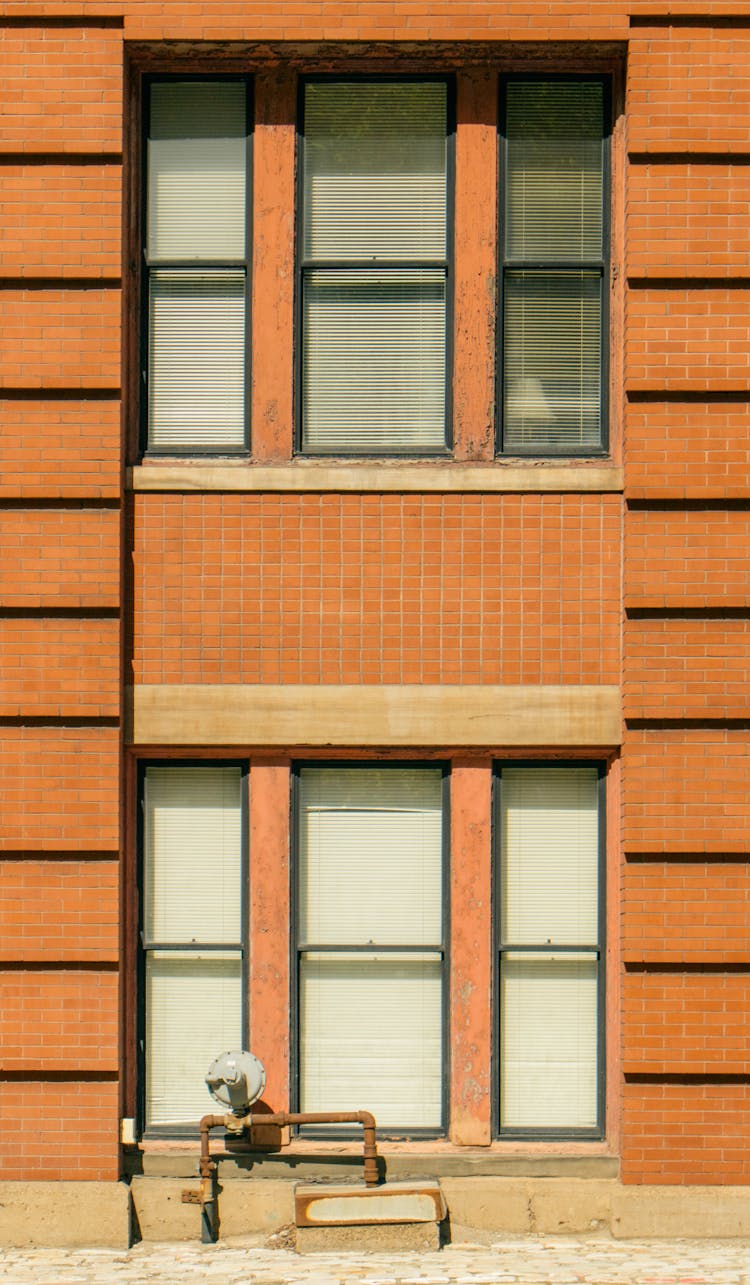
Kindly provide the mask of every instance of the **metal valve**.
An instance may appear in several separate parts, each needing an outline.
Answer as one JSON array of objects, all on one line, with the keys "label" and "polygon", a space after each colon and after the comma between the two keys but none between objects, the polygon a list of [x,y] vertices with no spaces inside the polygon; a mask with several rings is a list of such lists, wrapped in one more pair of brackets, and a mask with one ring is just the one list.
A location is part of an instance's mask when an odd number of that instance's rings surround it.
[{"label": "metal valve", "polygon": [[239,1117],[246,1115],[250,1107],[263,1093],[266,1083],[265,1069],[259,1059],[250,1052],[241,1050],[224,1053],[215,1059],[210,1065],[205,1081],[210,1093],[221,1106]]}]

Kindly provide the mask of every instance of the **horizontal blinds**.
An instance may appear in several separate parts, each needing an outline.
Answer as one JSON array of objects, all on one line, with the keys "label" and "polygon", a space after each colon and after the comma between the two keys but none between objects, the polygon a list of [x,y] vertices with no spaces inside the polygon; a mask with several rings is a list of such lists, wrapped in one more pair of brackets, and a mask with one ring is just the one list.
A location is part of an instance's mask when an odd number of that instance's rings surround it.
[{"label": "horizontal blinds", "polygon": [[335,272],[322,270],[307,273],[304,283],[304,347],[303,358],[304,406],[303,446],[312,452],[381,453],[391,450],[417,451],[442,447],[445,439],[445,275],[437,270]]},{"label": "horizontal blinds", "polygon": [[303,241],[305,258],[338,261],[350,259],[444,259],[446,254],[446,84],[438,82],[394,82],[307,83],[305,92]]},{"label": "horizontal blinds", "polygon": [[204,1078],[211,1063],[221,1052],[242,1046],[242,997],[241,956],[235,952],[208,953],[151,951],[147,956],[146,969],[146,1126],[196,1122],[212,1108]]},{"label": "horizontal blinds", "polygon": [[376,959],[349,956],[309,955],[300,964],[300,1035],[301,1057],[300,1088],[301,1110],[309,1111],[371,1110],[380,1128],[439,1128],[441,1121],[442,1075],[442,971],[440,959],[425,956]]},{"label": "horizontal blinds", "polygon": [[504,308],[504,449],[528,453],[566,453],[598,448],[601,440],[601,275],[596,272],[575,271],[539,272],[506,270]]},{"label": "horizontal blinds", "polygon": [[[302,1110],[372,1109],[380,1126],[399,1128],[438,1128],[442,1117],[442,865],[442,771],[434,768],[373,768],[306,768],[301,770],[298,800],[299,833],[300,1033],[300,1093]],[[392,947],[387,951],[365,948],[372,944]],[[400,946],[425,947],[407,952],[396,949]],[[355,952],[346,946],[366,947]]]},{"label": "horizontal blinds", "polygon": [[365,944],[440,945],[442,938],[442,778],[440,770],[308,769],[300,772],[300,942],[323,944]]},{"label": "horizontal blinds", "polygon": [[501,1125],[506,1128],[584,1129],[597,1126],[597,961],[583,957],[547,959],[507,954],[501,964]]},{"label": "horizontal blinds", "polygon": [[506,104],[506,175],[505,206],[506,254],[510,259],[533,261],[600,260],[603,246],[603,89],[602,82],[529,80],[508,82]]},{"label": "horizontal blinds", "polygon": [[239,448],[244,442],[245,397],[244,345],[245,325],[245,273],[240,270],[188,271],[161,269],[152,271],[150,279],[149,376],[149,443],[150,449],[192,447],[217,450]]},{"label": "horizontal blinds", "polygon": [[166,944],[213,943],[238,944],[241,940],[241,769],[232,767],[175,767],[150,767],[146,773],[144,800],[144,934],[146,941]]},{"label": "horizontal blinds", "polygon": [[150,127],[148,149],[148,213],[147,246],[150,261],[243,259],[245,255],[246,192],[246,92],[244,82],[202,80],[182,82],[156,82],[150,88]]},{"label": "horizontal blinds", "polygon": [[596,944],[598,939],[597,867],[598,863],[598,774],[596,768],[505,768],[502,773],[501,794],[502,895],[502,940],[514,944]]}]

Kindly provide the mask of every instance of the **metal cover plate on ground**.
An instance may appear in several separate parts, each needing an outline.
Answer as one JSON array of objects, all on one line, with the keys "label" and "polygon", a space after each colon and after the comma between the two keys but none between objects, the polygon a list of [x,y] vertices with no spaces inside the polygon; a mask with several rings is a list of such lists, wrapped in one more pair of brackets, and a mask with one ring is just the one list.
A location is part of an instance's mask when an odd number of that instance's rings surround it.
[{"label": "metal cover plate on ground", "polygon": [[390,1183],[371,1188],[349,1185],[298,1184],[295,1190],[295,1219],[297,1227],[310,1227],[383,1224],[440,1222],[445,1218],[447,1210],[440,1186],[436,1181]]}]

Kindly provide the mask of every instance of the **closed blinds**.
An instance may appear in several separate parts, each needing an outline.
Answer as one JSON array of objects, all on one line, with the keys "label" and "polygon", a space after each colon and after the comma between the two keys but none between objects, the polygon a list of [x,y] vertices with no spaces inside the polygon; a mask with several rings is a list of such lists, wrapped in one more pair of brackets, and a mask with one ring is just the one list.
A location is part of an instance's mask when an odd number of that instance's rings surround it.
[{"label": "closed blinds", "polygon": [[602,341],[604,241],[604,143],[603,84],[598,81],[510,80],[506,87],[505,248],[504,297],[504,450],[520,454],[581,454],[602,449]]},{"label": "closed blinds", "polygon": [[240,768],[164,766],[147,768],[144,791],[143,940],[145,954],[146,1018],[145,1115],[149,1128],[198,1120],[210,1106],[203,1078],[211,1060],[222,1051],[242,1044],[242,992],[241,777]]},{"label": "closed blinds", "polygon": [[439,1128],[441,1123],[443,942],[442,911],[442,773],[440,769],[362,768],[303,768],[299,784],[299,861],[298,888],[300,1026],[299,1031],[301,1108],[307,1110],[371,1108],[381,1126],[396,1128]]},{"label": "closed blinds", "polygon": [[303,368],[303,449],[316,453],[368,454],[429,451],[445,446],[445,389],[447,242],[447,88],[445,82],[313,82],[306,85],[302,230]]},{"label": "closed blinds", "polygon": [[501,1020],[501,1126],[505,1129],[590,1130],[596,1128],[598,1113],[598,1003],[600,964],[598,867],[599,859],[599,780],[596,768],[531,768],[504,768],[501,781],[500,984]]},{"label": "closed blinds", "polygon": [[148,445],[154,451],[222,452],[243,447],[245,435],[245,326],[247,261],[246,86],[242,81],[155,82],[151,87],[148,157],[147,261],[149,266]]}]

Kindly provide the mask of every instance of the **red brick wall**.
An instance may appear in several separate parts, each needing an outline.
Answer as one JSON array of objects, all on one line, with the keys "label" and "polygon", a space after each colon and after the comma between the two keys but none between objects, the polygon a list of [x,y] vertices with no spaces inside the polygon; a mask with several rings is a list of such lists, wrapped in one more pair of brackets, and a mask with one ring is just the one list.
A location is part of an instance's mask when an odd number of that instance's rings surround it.
[{"label": "red brick wall", "polygon": [[136,497],[135,675],[140,682],[509,683],[616,683],[619,663],[620,501],[617,496],[322,496],[151,496]]},{"label": "red brick wall", "polygon": [[121,490],[121,292],[119,288],[122,214],[123,44],[118,22],[77,19],[83,3],[46,22],[23,5],[10,21],[0,14],[3,133],[0,148],[0,529],[4,563],[0,587],[0,774],[3,822],[0,843],[0,970],[2,1178],[116,1179],[118,1175],[119,852],[121,514],[100,501],[119,501]]},{"label": "red brick wall", "polygon": [[625,1079],[622,1127],[622,1178],[627,1182],[750,1183],[745,1153],[748,1125],[746,1060],[748,847],[750,744],[747,700],[748,680],[747,512],[735,502],[746,500],[750,445],[746,369],[748,240],[741,216],[749,179],[744,161],[750,139],[746,107],[750,93],[746,64],[750,34],[744,21],[673,18],[650,13],[633,23],[627,70],[627,135],[630,154],[626,195],[626,261],[630,284],[627,305],[625,467],[626,496],[638,504],[627,514],[625,538],[624,712],[628,721],[623,756],[623,845],[639,859],[627,862],[622,886],[623,1010],[621,1053]]},{"label": "red brick wall", "polygon": [[[253,13],[223,0],[60,4],[12,1],[0,16],[4,127],[0,150],[0,533],[5,563],[0,595],[0,760],[4,820],[0,891],[8,1045],[29,1084],[1,1071],[2,1177],[116,1177],[120,1089],[115,1049],[119,975],[99,965],[117,963],[121,788],[119,711],[121,578],[128,566],[119,513],[101,502],[120,499],[123,355],[121,267],[124,39],[135,58],[160,56],[144,42],[177,41],[189,66],[190,42],[333,41],[422,43],[436,40],[497,43],[498,63],[463,80],[459,93],[456,395],[459,456],[487,458],[492,417],[494,109],[497,66],[517,69],[533,45],[553,70],[588,54],[596,67],[611,65],[614,40],[627,55],[627,122],[616,121],[613,268],[627,276],[625,314],[612,294],[613,441],[624,401],[626,495],[634,501],[625,530],[625,663],[621,670],[621,500],[613,495],[139,496],[135,505],[134,668],[143,682],[608,683],[623,679],[627,725],[623,769],[623,844],[635,860],[623,873],[623,1081],[607,1085],[611,1101],[623,1096],[622,1173],[626,1181],[749,1182],[747,1083],[716,1084],[718,1049],[741,1038],[743,979],[750,740],[747,719],[747,513],[720,503],[747,499],[750,429],[747,399],[748,121],[750,32],[744,22],[670,19],[666,5],[640,3],[497,0],[485,5],[305,0]],[[255,327],[257,457],[277,462],[289,455],[292,420],[292,292],[293,64],[275,49],[259,82],[258,157],[256,200],[255,289],[276,299],[273,328]],[[25,1122],[44,1104],[44,1146]],[[96,1043],[87,1014],[95,1009],[106,1038]],[[471,169],[482,169],[481,200],[472,200]],[[733,862],[678,860],[705,851]],[[128,399],[123,424],[132,432],[136,409]]]},{"label": "red brick wall", "polygon": [[629,861],[624,868],[621,906],[623,919],[622,952],[625,963],[705,964],[710,965],[744,963],[747,956],[747,924],[750,913],[750,872],[743,858],[736,862],[662,860],[656,857],[651,861]]}]

